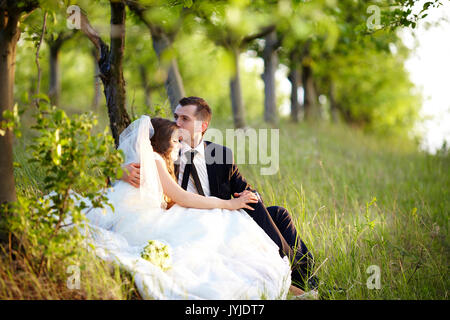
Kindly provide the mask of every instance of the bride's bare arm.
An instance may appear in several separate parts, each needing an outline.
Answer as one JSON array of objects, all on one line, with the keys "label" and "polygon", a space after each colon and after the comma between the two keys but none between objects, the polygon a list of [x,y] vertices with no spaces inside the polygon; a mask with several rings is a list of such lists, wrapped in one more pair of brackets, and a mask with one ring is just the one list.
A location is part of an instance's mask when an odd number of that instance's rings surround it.
[{"label": "bride's bare arm", "polygon": [[180,206],[203,209],[211,209],[218,208],[234,210],[243,208],[255,210],[246,203],[257,203],[258,201],[257,197],[253,193],[249,192],[241,196],[241,197],[228,200],[224,200],[216,197],[206,197],[186,191],[177,184],[169,173],[164,161],[157,159],[156,164],[164,193]]}]

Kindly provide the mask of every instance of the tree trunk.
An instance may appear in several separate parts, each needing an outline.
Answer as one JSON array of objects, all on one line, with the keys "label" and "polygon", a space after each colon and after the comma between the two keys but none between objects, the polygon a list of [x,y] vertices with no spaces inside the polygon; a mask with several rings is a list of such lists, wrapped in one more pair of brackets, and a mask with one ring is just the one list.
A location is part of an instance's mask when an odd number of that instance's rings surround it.
[{"label": "tree trunk", "polygon": [[183,83],[182,78],[179,71],[178,64],[176,59],[171,59],[168,63],[164,61],[162,56],[164,51],[165,51],[171,47],[171,41],[167,35],[159,28],[155,28],[153,27],[150,31],[152,36],[153,44],[154,49],[157,55],[159,60],[163,65],[167,65],[167,78],[165,84],[167,95],[169,99],[172,111],[174,111],[179,102],[185,95],[184,87]]},{"label": "tree trunk", "polygon": [[242,97],[240,80],[239,63],[239,57],[240,53],[238,48],[233,48],[232,50],[234,66],[235,72],[233,76],[230,80],[230,90],[232,109],[234,124],[235,128],[241,128],[245,127],[245,117],[243,105],[243,101]]},{"label": "tree trunk", "polygon": [[311,42],[309,39],[305,44],[303,48],[302,59],[302,82],[304,93],[303,103],[304,117],[306,120],[311,119],[317,119],[320,115],[320,111],[318,103],[318,99],[314,81],[314,78],[312,66],[312,58],[310,54],[310,48]]},{"label": "tree trunk", "polygon": [[140,73],[142,86],[144,90],[144,102],[147,108],[150,108],[151,106],[151,90],[149,85],[148,80],[147,74],[145,66],[141,64],[139,67],[139,71]]},{"label": "tree trunk", "polygon": [[49,57],[50,61],[49,90],[49,97],[52,105],[59,106],[59,100],[61,88],[60,83],[59,57],[60,48],[60,44],[54,44],[50,46],[50,53]]},{"label": "tree trunk", "polygon": [[[3,121],[3,111],[13,109],[13,97],[15,70],[16,46],[20,36],[20,30],[18,26],[20,15],[12,12],[0,9],[0,100],[0,121]],[[11,130],[6,130],[6,134],[0,137],[0,175],[1,179],[0,188],[0,203],[11,202],[16,200],[16,193],[14,180],[13,157],[13,135]]]},{"label": "tree trunk", "polygon": [[104,91],[107,101],[108,111],[112,133],[117,147],[118,146],[120,133],[131,123],[129,116],[126,110],[126,99],[125,82],[123,76],[123,59],[125,39],[125,20],[126,14],[124,2],[110,1],[111,13],[111,48],[109,56],[109,69],[107,70],[100,65],[100,69],[107,72],[102,79],[104,86]]},{"label": "tree trunk", "polygon": [[145,16],[146,8],[141,5],[138,1],[127,1],[128,8],[133,11],[147,27],[149,29],[152,39],[154,49],[161,64],[166,66],[167,73],[167,77],[165,84],[167,95],[169,99],[172,111],[173,112],[181,99],[185,96],[184,85],[179,70],[177,60],[173,58],[167,63],[163,58],[163,52],[171,48],[172,46],[172,42],[171,38],[162,28],[151,23]]},{"label": "tree trunk", "polygon": [[100,77],[103,84],[112,135],[115,141],[116,147],[118,146],[120,133],[131,123],[130,118],[126,110],[126,101],[125,82],[123,76],[122,66],[125,40],[125,7],[122,2],[110,1],[111,15],[111,31],[110,35],[111,49],[106,45],[97,32],[90,24],[86,16],[82,13],[80,19],[80,25],[81,29],[96,47],[99,53],[98,64],[100,71]]},{"label": "tree trunk", "polygon": [[299,121],[299,115],[300,109],[298,93],[298,87],[301,81],[298,69],[299,62],[299,58],[298,53],[294,50],[290,55],[290,72],[289,70],[288,78],[291,83],[291,94],[290,98],[291,106],[291,119],[294,123]]},{"label": "tree trunk", "polygon": [[48,94],[52,104],[58,106],[60,101],[61,86],[60,73],[60,67],[59,56],[61,49],[62,45],[68,40],[72,38],[76,34],[73,32],[63,32],[58,33],[56,38],[52,35],[46,39],[50,49],[49,62],[50,67],[49,82],[49,90]]},{"label": "tree trunk", "polygon": [[101,84],[100,69],[98,64],[99,56],[98,50],[95,48],[91,51],[94,63],[94,94],[92,102],[92,109],[96,111],[98,110],[98,107],[100,103],[101,96],[101,92],[100,90]]},{"label": "tree trunk", "polygon": [[319,112],[318,107],[317,95],[314,84],[313,72],[311,67],[309,63],[304,61],[302,64],[302,81],[304,93],[304,104],[305,118],[308,119],[316,118]]},{"label": "tree trunk", "polygon": [[278,56],[276,51],[277,47],[277,40],[276,31],[274,30],[265,36],[265,47],[263,51],[264,68],[263,79],[265,87],[264,92],[265,92],[264,107],[264,120],[269,123],[275,124],[278,119],[277,113],[276,98],[276,87],[275,74],[278,64]]}]

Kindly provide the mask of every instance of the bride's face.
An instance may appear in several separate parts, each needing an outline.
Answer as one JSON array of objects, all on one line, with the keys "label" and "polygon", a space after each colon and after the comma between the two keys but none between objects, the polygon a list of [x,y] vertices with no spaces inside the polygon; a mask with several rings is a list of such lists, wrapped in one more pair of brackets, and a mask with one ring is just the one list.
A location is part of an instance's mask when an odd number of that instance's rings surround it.
[{"label": "bride's face", "polygon": [[175,130],[172,135],[170,141],[172,150],[171,153],[171,158],[174,162],[178,159],[179,155],[179,151],[181,147],[181,144],[179,140],[180,134],[179,130]]}]

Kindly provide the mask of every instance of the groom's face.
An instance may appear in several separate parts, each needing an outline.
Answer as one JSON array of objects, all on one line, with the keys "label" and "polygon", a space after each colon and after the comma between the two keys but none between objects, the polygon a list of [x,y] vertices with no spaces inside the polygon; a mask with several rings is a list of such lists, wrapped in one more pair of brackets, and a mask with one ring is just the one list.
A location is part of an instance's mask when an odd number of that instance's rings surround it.
[{"label": "groom's face", "polygon": [[196,114],[197,106],[193,105],[188,105],[184,106],[178,105],[174,112],[174,116],[177,126],[182,129],[181,132],[184,132],[183,136],[183,140],[189,143],[189,142],[193,140],[195,136],[200,135],[200,137],[207,127],[207,122],[197,118],[195,114]]}]

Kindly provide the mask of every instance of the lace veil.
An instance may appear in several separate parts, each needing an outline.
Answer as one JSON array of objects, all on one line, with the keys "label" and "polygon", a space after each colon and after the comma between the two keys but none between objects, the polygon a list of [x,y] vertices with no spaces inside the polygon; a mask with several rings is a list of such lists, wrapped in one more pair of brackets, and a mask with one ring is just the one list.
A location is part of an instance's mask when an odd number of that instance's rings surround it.
[{"label": "lace veil", "polygon": [[164,199],[163,192],[159,176],[157,171],[153,149],[150,140],[154,133],[154,129],[150,121],[150,117],[146,115],[142,115],[140,118],[132,122],[120,135],[118,148],[124,152],[125,160],[125,164],[136,163],[140,163],[140,186],[139,190],[140,194],[140,199],[148,204],[149,207],[160,207]]}]

